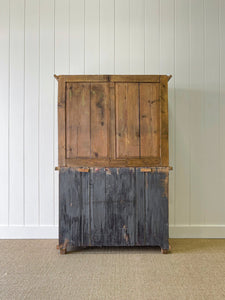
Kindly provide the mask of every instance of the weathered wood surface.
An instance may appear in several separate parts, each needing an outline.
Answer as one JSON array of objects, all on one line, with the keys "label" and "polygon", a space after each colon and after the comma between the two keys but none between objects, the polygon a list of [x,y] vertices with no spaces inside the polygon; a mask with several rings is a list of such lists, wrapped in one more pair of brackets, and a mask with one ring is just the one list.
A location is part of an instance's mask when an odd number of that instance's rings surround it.
[{"label": "weathered wood surface", "polygon": [[107,169],[103,168],[99,169],[94,168],[87,172],[83,172],[70,168],[60,168],[59,189],[59,245],[63,245],[66,241],[69,248],[92,246],[131,246],[138,245],[159,246],[163,249],[169,249],[168,238],[168,171],[144,172],[137,168],[111,168]]},{"label": "weathered wood surface", "polygon": [[169,77],[165,75],[61,75],[57,77],[59,84],[58,120],[59,124],[59,166],[76,167],[82,166],[113,167],[168,166],[168,82]]}]

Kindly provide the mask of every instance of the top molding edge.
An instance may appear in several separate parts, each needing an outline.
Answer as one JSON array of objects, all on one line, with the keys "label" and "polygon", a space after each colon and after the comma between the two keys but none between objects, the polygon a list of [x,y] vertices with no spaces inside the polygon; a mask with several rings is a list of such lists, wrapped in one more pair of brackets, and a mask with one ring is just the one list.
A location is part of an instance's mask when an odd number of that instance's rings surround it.
[{"label": "top molding edge", "polygon": [[161,81],[160,79],[163,78],[167,78],[168,82],[171,78],[173,76],[168,74],[166,75],[57,75],[55,74],[54,76],[57,80],[62,79],[66,82],[148,82],[157,83]]}]

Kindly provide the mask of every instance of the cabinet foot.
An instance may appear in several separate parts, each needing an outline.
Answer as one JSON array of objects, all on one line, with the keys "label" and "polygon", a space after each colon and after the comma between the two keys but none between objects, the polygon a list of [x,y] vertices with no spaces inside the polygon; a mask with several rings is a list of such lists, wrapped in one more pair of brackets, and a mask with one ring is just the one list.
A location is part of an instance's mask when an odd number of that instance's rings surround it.
[{"label": "cabinet foot", "polygon": [[60,248],[60,253],[61,255],[65,255],[67,252],[66,248]]},{"label": "cabinet foot", "polygon": [[67,252],[67,245],[69,241],[68,239],[65,239],[64,244],[60,244],[56,245],[56,249],[60,250],[60,254],[66,254]]},{"label": "cabinet foot", "polygon": [[169,249],[165,249],[161,248],[161,252],[162,254],[166,254],[170,252],[171,250],[172,249],[170,243],[169,245]]},{"label": "cabinet foot", "polygon": [[168,249],[165,249],[161,248],[161,253],[163,254],[167,254],[168,253]]}]

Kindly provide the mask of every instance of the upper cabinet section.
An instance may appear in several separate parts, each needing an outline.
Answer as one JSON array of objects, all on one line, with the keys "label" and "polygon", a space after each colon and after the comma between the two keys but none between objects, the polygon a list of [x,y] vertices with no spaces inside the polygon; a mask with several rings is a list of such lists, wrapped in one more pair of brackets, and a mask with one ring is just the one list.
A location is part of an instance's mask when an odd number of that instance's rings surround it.
[{"label": "upper cabinet section", "polygon": [[168,112],[167,83],[171,76],[164,75],[61,75],[56,77],[58,81],[58,118],[59,150],[59,166],[78,167],[86,166],[89,167],[109,167],[168,166]]}]

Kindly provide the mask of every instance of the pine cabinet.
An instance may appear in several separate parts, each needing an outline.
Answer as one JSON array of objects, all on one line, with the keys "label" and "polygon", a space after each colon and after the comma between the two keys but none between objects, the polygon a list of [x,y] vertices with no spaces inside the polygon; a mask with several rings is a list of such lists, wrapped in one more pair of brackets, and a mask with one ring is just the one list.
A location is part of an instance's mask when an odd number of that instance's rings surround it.
[{"label": "pine cabinet", "polygon": [[79,247],[96,246],[160,246],[163,252],[169,249],[168,238],[168,185],[169,169],[168,136],[168,81],[171,76],[163,75],[61,75],[55,76],[58,82],[58,150],[59,190],[59,247],[62,253]]}]

